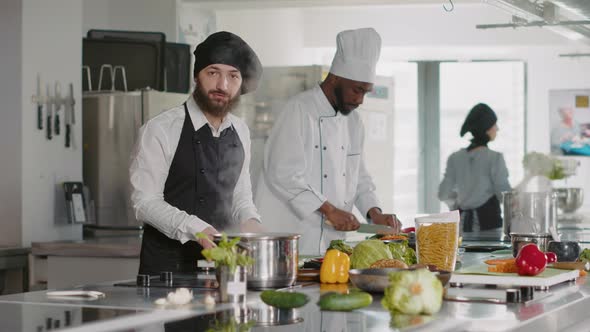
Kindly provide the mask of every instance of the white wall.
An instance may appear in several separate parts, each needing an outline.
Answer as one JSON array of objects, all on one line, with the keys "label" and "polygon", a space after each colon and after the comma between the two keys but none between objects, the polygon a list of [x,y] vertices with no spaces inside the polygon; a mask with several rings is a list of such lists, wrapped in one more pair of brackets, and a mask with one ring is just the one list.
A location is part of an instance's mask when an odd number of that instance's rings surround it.
[{"label": "white wall", "polygon": [[[22,136],[22,200],[23,204],[22,219],[23,235],[22,242],[26,247],[33,241],[44,241],[74,239],[81,239],[81,225],[56,225],[56,223],[65,223],[65,210],[61,183],[65,181],[82,181],[81,110],[81,39],[79,33],[82,26],[82,3],[76,0],[24,0],[23,5],[22,90],[21,98],[23,107]],[[49,141],[45,139],[45,133],[35,129],[36,115],[30,100],[36,89],[36,75],[41,74],[42,82],[50,84],[53,92],[54,82],[60,82],[63,97],[68,93],[68,84],[73,82],[77,122],[73,129],[73,137],[77,145],[73,148],[65,148],[63,124],[64,116],[61,112],[62,133]]]},{"label": "white wall", "polygon": [[83,25],[82,32],[84,37],[89,29],[125,30],[146,31],[162,32],[166,34],[166,40],[170,42],[176,42],[178,34],[177,4],[175,0],[83,0]]},{"label": "white wall", "polygon": [[75,97],[78,102],[77,116],[80,120],[80,96],[81,41],[80,37],[82,10],[81,3],[76,0],[56,0],[49,2],[42,0],[2,1],[0,32],[2,38],[0,88],[2,119],[0,123],[2,170],[0,174],[2,223],[8,222],[0,238],[0,245],[18,245],[29,246],[31,241],[45,241],[69,239],[81,239],[81,227],[77,225],[56,226],[55,222],[63,221],[65,208],[60,183],[65,180],[80,181],[82,156],[80,144],[81,130],[80,122],[73,129],[74,137],[78,139],[78,149],[65,149],[64,144],[64,133],[50,141],[45,138],[45,132],[36,128],[36,106],[30,99],[36,92],[36,78],[39,73],[44,83],[49,82],[52,86],[57,81],[61,83],[63,95],[67,92],[67,85],[72,82],[75,88]]},{"label": "white wall", "polygon": [[20,179],[22,162],[21,154],[22,137],[20,124],[22,120],[22,102],[20,96],[22,79],[21,74],[21,50],[22,16],[18,13],[22,12],[22,2],[18,0],[5,0],[0,3],[0,41],[2,45],[0,49],[0,58],[2,62],[0,67],[0,115],[2,119],[0,123],[0,181],[0,227],[2,231],[0,237],[0,245],[7,246],[20,246],[21,232],[21,210],[22,200]]},{"label": "white wall", "polygon": [[305,29],[303,25],[305,9],[270,9],[266,10],[217,11],[217,31],[226,30],[235,33],[244,39],[256,52],[264,66],[309,65],[309,55],[305,55]]}]

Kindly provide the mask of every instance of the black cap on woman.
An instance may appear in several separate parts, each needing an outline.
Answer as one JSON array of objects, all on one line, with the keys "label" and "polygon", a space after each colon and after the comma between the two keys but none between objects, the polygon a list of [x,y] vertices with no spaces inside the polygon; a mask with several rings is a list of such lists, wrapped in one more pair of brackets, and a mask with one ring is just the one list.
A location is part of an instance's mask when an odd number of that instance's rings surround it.
[{"label": "black cap on woman", "polygon": [[463,136],[470,131],[473,137],[471,144],[467,149],[470,150],[480,146],[487,146],[487,143],[495,138],[495,131],[491,138],[490,131],[496,124],[497,118],[495,113],[487,104],[479,103],[472,108],[466,118],[461,128],[460,135]]}]

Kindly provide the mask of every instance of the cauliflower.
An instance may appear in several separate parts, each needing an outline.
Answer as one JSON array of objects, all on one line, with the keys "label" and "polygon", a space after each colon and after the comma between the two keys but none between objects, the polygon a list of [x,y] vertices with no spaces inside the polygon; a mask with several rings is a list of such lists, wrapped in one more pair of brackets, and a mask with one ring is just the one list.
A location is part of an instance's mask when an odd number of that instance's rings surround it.
[{"label": "cauliflower", "polygon": [[390,311],[411,315],[424,314],[432,314],[438,312],[442,306],[443,287],[435,274],[425,269],[412,270],[389,273],[389,286],[385,289],[384,296],[382,300],[382,306]]}]

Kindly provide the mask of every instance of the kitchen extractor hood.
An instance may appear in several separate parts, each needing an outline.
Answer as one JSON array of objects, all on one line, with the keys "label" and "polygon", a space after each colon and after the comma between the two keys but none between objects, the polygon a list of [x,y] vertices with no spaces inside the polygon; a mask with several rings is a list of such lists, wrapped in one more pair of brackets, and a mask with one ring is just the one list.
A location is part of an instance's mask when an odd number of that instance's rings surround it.
[{"label": "kitchen extractor hood", "polygon": [[590,0],[553,0],[549,1],[531,0],[483,0],[483,2],[506,11],[513,15],[512,21],[508,23],[490,24],[482,24],[475,26],[479,29],[508,28],[541,27],[559,34],[571,40],[584,42],[590,44]]}]

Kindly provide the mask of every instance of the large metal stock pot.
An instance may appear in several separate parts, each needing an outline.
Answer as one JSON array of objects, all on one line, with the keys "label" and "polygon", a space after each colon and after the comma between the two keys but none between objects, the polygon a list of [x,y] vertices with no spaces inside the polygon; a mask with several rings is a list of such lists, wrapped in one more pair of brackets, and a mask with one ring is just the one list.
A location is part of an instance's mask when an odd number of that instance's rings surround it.
[{"label": "large metal stock pot", "polygon": [[[252,266],[248,268],[247,281],[248,288],[257,289],[287,287],[293,285],[297,277],[298,261],[298,241],[301,235],[289,233],[236,233],[227,235],[229,239],[237,237],[241,238],[240,242],[242,247],[247,249],[250,257],[252,257],[254,262]],[[216,234],[213,241],[218,242],[221,238],[221,234]]]},{"label": "large metal stock pot", "polygon": [[551,227],[556,226],[557,214],[557,193],[552,191],[542,192],[527,192],[509,191],[503,193],[504,222],[503,229],[505,235],[510,237],[510,233],[527,234],[548,235]]}]

